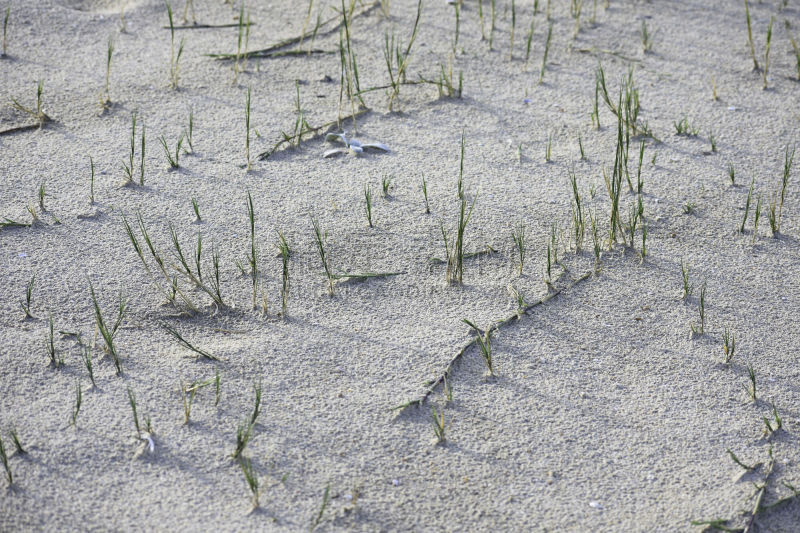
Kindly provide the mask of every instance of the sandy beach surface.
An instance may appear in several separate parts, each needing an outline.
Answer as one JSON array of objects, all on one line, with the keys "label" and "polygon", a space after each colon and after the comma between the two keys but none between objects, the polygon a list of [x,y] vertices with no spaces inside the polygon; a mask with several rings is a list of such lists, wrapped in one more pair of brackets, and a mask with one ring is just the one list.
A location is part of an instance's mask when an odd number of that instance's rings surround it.
[{"label": "sandy beach surface", "polygon": [[[800,156],[792,160],[800,129],[800,6],[796,0],[749,3],[751,50],[745,4],[739,1],[524,0],[421,1],[410,0],[225,2],[208,0],[172,4],[173,31],[166,4],[157,0],[10,0],[0,72],[0,430],[5,458],[0,485],[0,531],[123,531],[708,531],[714,530],[800,532],[800,327]],[[387,146],[323,157],[342,127],[350,139]]]}]

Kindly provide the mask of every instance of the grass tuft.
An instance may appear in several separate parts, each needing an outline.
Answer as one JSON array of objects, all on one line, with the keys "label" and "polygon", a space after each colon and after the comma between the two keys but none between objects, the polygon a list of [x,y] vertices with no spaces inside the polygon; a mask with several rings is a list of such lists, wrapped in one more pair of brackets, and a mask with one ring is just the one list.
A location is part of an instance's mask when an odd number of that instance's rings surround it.
[{"label": "grass tuft", "polygon": [[316,216],[312,215],[311,220],[314,232],[316,248],[328,282],[328,292],[330,296],[334,296],[334,277],[331,270],[329,257],[326,248],[327,232],[323,230]]},{"label": "grass tuft", "polygon": [[475,324],[464,318],[463,322],[469,326],[478,334],[476,338],[480,351],[489,372],[489,376],[495,376],[493,355],[492,350],[492,329],[490,328],[483,333],[481,331]]},{"label": "grass tuft", "polygon": [[120,298],[119,311],[117,319],[114,325],[110,329],[102,315],[92,283],[89,283],[91,297],[94,308],[97,328],[101,335],[106,345],[106,350],[110,355],[115,366],[117,375],[122,375],[122,368],[120,358],[114,341],[114,337],[124,317],[126,309],[126,300],[121,296]]},{"label": "grass tuft", "polygon": [[512,232],[512,239],[516,248],[519,259],[518,270],[519,275],[522,275],[527,249],[527,228],[523,223],[519,223]]},{"label": "grass tuft", "polygon": [[446,443],[446,425],[444,415],[444,409],[440,409],[432,408],[431,420],[433,424],[433,428],[437,443],[442,445]]},{"label": "grass tuft", "polygon": [[724,360],[724,364],[729,365],[735,354],[736,342],[736,337],[734,332],[732,332],[726,327],[722,336],[723,346]]},{"label": "grass tuft", "polygon": [[310,528],[310,532],[312,532],[321,524],[324,513],[327,508],[330,501],[330,483],[328,483],[324,491],[322,500],[319,511],[312,520]]},{"label": "grass tuft", "polygon": [[20,305],[25,314],[25,319],[31,319],[35,318],[31,311],[31,306],[33,290],[36,277],[35,272],[28,283],[26,287],[25,298],[25,302],[20,302]]},{"label": "grass tuft", "polygon": [[251,461],[243,456],[239,462],[240,466],[245,478],[247,485],[251,492],[251,501],[253,510],[258,509],[259,507],[259,494],[260,496],[259,483],[257,473],[253,467]]},{"label": "grass tuft", "polygon": [[133,390],[129,386],[127,389],[127,393],[130,407],[131,407],[134,424],[135,428],[137,432],[137,438],[141,439],[141,429],[138,415],[137,410],[137,406],[135,394]]}]

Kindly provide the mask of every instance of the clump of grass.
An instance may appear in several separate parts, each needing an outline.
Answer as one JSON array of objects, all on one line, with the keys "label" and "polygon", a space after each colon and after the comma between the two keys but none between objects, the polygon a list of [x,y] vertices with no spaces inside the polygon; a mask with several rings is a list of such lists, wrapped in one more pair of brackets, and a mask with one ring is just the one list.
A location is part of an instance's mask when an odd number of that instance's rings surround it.
[{"label": "clump of grass", "polygon": [[184,137],[189,147],[188,153],[194,152],[193,143],[193,129],[194,123],[193,110],[191,107],[189,110],[188,127],[184,129]]},{"label": "clump of grass", "polygon": [[735,333],[731,331],[726,327],[724,331],[722,336],[723,346],[724,360],[724,364],[728,365],[733,358],[735,354],[736,342],[736,338]]},{"label": "clump of grass", "polygon": [[455,12],[455,25],[454,36],[452,46],[452,51],[453,55],[456,55],[459,36],[460,31],[460,22],[461,2],[456,1],[453,4]]},{"label": "clump of grass", "polygon": [[16,99],[12,98],[12,107],[21,112],[34,118],[38,123],[40,128],[52,120],[43,110],[43,81],[39,80],[37,87],[36,103],[34,108],[30,108],[26,107],[19,103]]},{"label": "clump of grass", "polygon": [[646,24],[646,20],[642,20],[640,31],[640,35],[642,47],[643,52],[646,53],[652,51],[653,43],[653,33],[650,32]]},{"label": "clump of grass", "polygon": [[427,79],[421,76],[419,82],[437,86],[439,98],[454,98],[461,99],[463,91],[463,71],[459,71],[457,84],[454,83],[453,64],[453,58],[451,55],[446,69],[444,64],[440,64],[438,78],[434,79]]},{"label": "clump of grass", "polygon": [[113,36],[109,36],[107,45],[106,64],[105,87],[105,94],[100,96],[100,106],[103,111],[111,105],[110,90],[110,72],[113,54],[115,48]]},{"label": "clump of grass", "polygon": [[82,402],[82,392],[79,380],[76,384],[75,390],[76,394],[75,405],[72,412],[70,420],[71,425],[75,426]]},{"label": "clump of grass", "polygon": [[[247,49],[249,40],[250,26],[249,11],[247,15],[247,22],[245,22],[245,2],[241,2],[240,7],[238,21],[237,53],[236,53],[233,66],[234,76],[233,84],[237,86],[239,72],[244,71],[247,59]],[[310,13],[310,5],[309,7],[309,15]]]},{"label": "clump of grass", "polygon": [[744,233],[745,226],[749,213],[754,187],[754,183],[755,177],[752,177],[751,183],[746,200],[744,211],[744,215],[741,224],[739,228],[739,233]]},{"label": "clump of grass", "polygon": [[254,392],[254,408],[250,420],[250,424],[254,426],[255,425],[260,414],[260,410],[262,391],[262,386],[260,382],[253,384]]},{"label": "clump of grass", "polygon": [[124,299],[120,297],[119,313],[115,323],[110,329],[102,315],[92,283],[89,283],[91,297],[94,308],[97,328],[101,335],[105,343],[107,352],[109,353],[115,366],[117,375],[122,374],[122,368],[120,358],[114,341],[114,337],[118,328],[120,326],[126,310],[126,303]]},{"label": "clump of grass", "polygon": [[310,527],[310,531],[312,532],[321,524],[324,513],[328,506],[330,499],[330,483],[328,483],[325,489],[319,511],[318,512],[313,519]]},{"label": "clump of grass", "polygon": [[493,39],[495,27],[496,19],[496,0],[490,0],[490,19],[489,42],[489,50],[493,50]]},{"label": "clump of grass", "polygon": [[282,315],[285,319],[287,315],[287,311],[290,288],[289,263],[290,249],[284,235],[280,232],[278,232],[278,240],[276,244],[280,254],[282,262],[282,276],[281,295]]},{"label": "clump of grass", "polygon": [[463,280],[463,266],[464,254],[463,250],[465,231],[473,210],[475,202],[477,198],[473,199],[472,203],[467,210],[467,200],[463,195],[459,201],[459,211],[454,240],[450,240],[442,222],[440,226],[445,246],[445,251],[447,259],[447,264],[446,277],[447,283],[454,284],[462,284]]},{"label": "clump of grass", "polygon": [[132,414],[135,428],[137,432],[137,438],[141,439],[141,430],[139,418],[138,416],[136,399],[134,391],[128,386],[127,392],[129,403],[132,410]]},{"label": "clump of grass", "polygon": [[547,60],[549,54],[549,50],[551,42],[553,26],[553,23],[551,22],[548,27],[548,31],[547,36],[545,43],[545,48],[543,56],[542,65],[540,70],[539,81],[540,85],[543,81],[546,68]]},{"label": "clump of grass", "polygon": [[42,181],[40,184],[37,195],[40,209],[43,212],[47,212],[45,205],[45,199],[47,195],[46,192],[46,182]]},{"label": "clump of grass", "polygon": [[694,137],[699,135],[700,130],[692,125],[689,121],[687,117],[684,116],[682,119],[676,122],[674,120],[673,124],[676,131],[676,135],[681,136],[685,136]]},{"label": "clump of grass", "polygon": [[776,406],[774,402],[772,402],[772,421],[766,417],[762,417],[765,425],[765,432],[768,438],[781,431],[783,423],[782,419],[778,413]]},{"label": "clump of grass", "polygon": [[427,184],[425,179],[424,172],[422,175],[422,189],[425,205],[425,212],[426,214],[430,214],[430,210],[428,198],[427,188]]},{"label": "clump of grass", "polygon": [[593,244],[593,251],[595,259],[594,269],[596,273],[600,269],[600,264],[602,251],[597,222],[597,218],[596,214],[589,213],[589,216],[591,225],[591,229]]},{"label": "clump of grass", "polygon": [[54,324],[52,314],[51,314],[48,321],[49,327],[49,333],[45,340],[45,346],[50,362],[50,366],[56,369],[60,368],[63,364],[63,357],[58,357],[55,346],[54,335]]},{"label": "clump of grass", "polygon": [[579,252],[582,246],[585,234],[585,221],[582,203],[577,183],[577,178],[574,169],[570,169],[569,176],[573,194],[573,201],[571,206],[572,212],[573,235],[575,244],[576,253]]},{"label": "clump of grass", "polygon": [[767,214],[771,232],[772,236],[775,237],[778,231],[777,222],[777,196],[774,192],[769,202],[768,207]]},{"label": "clump of grass", "polygon": [[237,441],[237,445],[235,450],[231,456],[235,459],[240,457],[250,439],[258,417],[260,413],[261,391],[261,384],[254,384],[255,401],[254,402],[254,409],[249,419],[245,420],[238,426],[236,439]]},{"label": "clump of grass", "polygon": [[713,129],[709,130],[709,140],[711,148],[711,153],[716,153],[717,149],[716,140],[713,133]]},{"label": "clump of grass", "polygon": [[184,425],[189,425],[194,398],[198,390],[211,384],[213,380],[209,380],[201,382],[197,381],[191,383],[188,387],[184,385],[183,381],[180,382],[179,392],[183,403],[184,413]]},{"label": "clump of grass", "polygon": [[512,232],[512,239],[516,248],[518,257],[519,258],[518,271],[519,275],[522,275],[527,249],[527,229],[524,223],[519,223]]},{"label": "clump of grass", "polygon": [[731,458],[736,464],[742,468],[747,471],[751,471],[756,469],[761,463],[756,464],[751,466],[744,463],[728,448],[727,452]]},{"label": "clump of grass", "polygon": [[382,177],[381,186],[382,190],[381,194],[383,198],[390,198],[390,191],[393,187],[394,176],[384,174]]},{"label": "clump of grass", "polygon": [[175,150],[173,155],[170,150],[167,141],[163,135],[158,138],[161,144],[168,162],[169,166],[171,170],[175,170],[180,168],[180,153],[184,138],[183,133],[179,138],[176,145]]},{"label": "clump of grass", "polygon": [[525,70],[528,66],[532,48],[532,42],[535,29],[535,25],[536,13],[538,6],[538,0],[535,0],[535,5],[534,10],[528,30],[526,41],[525,66]]},{"label": "clump of grass", "polygon": [[545,162],[551,162],[551,150],[552,146],[553,134],[551,131],[548,135],[545,152]]},{"label": "clump of grass", "polygon": [[373,226],[372,213],[372,192],[368,183],[364,188],[365,204],[365,212],[368,222],[370,228],[374,227]]},{"label": "clump of grass", "polygon": [[492,348],[492,329],[490,328],[483,333],[481,331],[475,324],[464,318],[463,322],[469,326],[478,334],[476,338],[480,351],[488,370],[490,376],[495,376],[493,355]]},{"label": "clump of grass", "polygon": [[788,144],[785,149],[785,153],[779,200],[776,227],[778,232],[780,231],[782,216],[782,210],[791,174],[791,170],[796,149],[796,146],[792,146],[790,151]]},{"label": "clump of grass", "polygon": [[220,266],[219,262],[220,256],[219,251],[216,245],[212,245],[212,274],[208,284],[212,292],[212,298],[220,306],[225,307],[221,294]]},{"label": "clump of grass", "polygon": [[81,341],[81,355],[93,388],[96,387],[95,377],[94,374],[93,369],[92,350],[90,345],[84,345]]},{"label": "clump of grass", "polygon": [[[341,131],[341,119],[342,115],[341,111],[344,94],[346,93],[351,107],[351,114],[354,133],[357,134],[357,130],[356,117],[357,113],[356,106],[356,98],[363,105],[363,100],[360,94],[360,83],[358,77],[358,70],[355,55],[352,50],[350,24],[352,12],[345,8],[345,0],[341,0],[342,29],[339,34],[340,78],[340,85],[338,109],[339,110],[338,117],[339,128]],[[354,7],[356,4],[350,4]]]},{"label": "clump of grass", "polygon": [[770,17],[770,19],[767,32],[764,61],[764,67],[762,72],[762,76],[763,84],[762,88],[766,90],[768,86],[768,79],[767,79],[769,67],[769,57],[771,45],[772,32],[773,24],[774,17]]},{"label": "clump of grass", "polygon": [[713,73],[711,76],[712,96],[712,101],[718,101],[719,99],[717,88],[717,87]]},{"label": "clump of grass", "polygon": [[391,90],[389,98],[388,108],[390,112],[393,110],[393,104],[399,93],[401,85],[405,83],[406,77],[406,71],[408,67],[412,47],[416,39],[422,11],[422,0],[418,0],[417,12],[412,32],[408,44],[404,51],[399,41],[395,46],[394,34],[389,38],[388,32],[384,38],[384,57],[388,71]]},{"label": "clump of grass", "polygon": [[326,248],[327,234],[328,233],[321,228],[318,218],[312,214],[311,219],[314,232],[315,242],[318,254],[320,258],[328,283],[328,292],[330,296],[334,296],[334,277],[330,268],[330,263],[328,254]]},{"label": "clump of grass", "polygon": [[441,444],[442,445],[446,443],[446,425],[444,415],[444,409],[440,409],[432,408],[431,418],[433,425],[433,429],[436,439],[437,444]]},{"label": "clump of grass", "polygon": [[259,508],[259,497],[260,493],[259,484],[257,473],[253,467],[251,461],[243,456],[239,462],[242,471],[248,486],[251,492],[252,509],[254,510]]},{"label": "clump of grass", "polygon": [[699,315],[699,325],[692,324],[691,329],[693,335],[701,336],[704,334],[705,318],[705,303],[706,285],[704,282],[700,290],[698,311]]},{"label": "clump of grass", "polygon": [[758,62],[756,58],[755,49],[753,41],[752,32],[751,19],[749,9],[748,1],[744,0],[745,12],[746,16],[747,34],[750,51],[754,66],[753,70],[760,70]]},{"label": "clump of grass", "polygon": [[252,435],[253,425],[246,420],[237,427],[236,442],[236,447],[231,456],[232,458],[236,459],[240,458]]},{"label": "clump of grass", "polygon": [[641,255],[643,259],[647,254],[647,249],[646,244],[648,233],[648,224],[646,220],[643,220],[642,225],[642,238]]},{"label": "clump of grass", "polygon": [[194,6],[194,0],[186,0],[184,5],[184,9],[182,19],[183,24],[188,24],[189,20],[187,15],[191,11],[191,24],[196,25],[195,11]]},{"label": "clump of grass", "polygon": [[800,81],[800,47],[794,37],[790,36],[790,40],[793,50],[796,62],[795,66],[797,74],[797,80]]},{"label": "clump of grass", "polygon": [[17,455],[24,455],[28,453],[23,447],[16,428],[12,427],[9,430],[9,434],[15,447],[15,451]]},{"label": "clump of grass", "polygon": [[753,229],[752,242],[755,243],[757,237],[758,231],[758,226],[761,214],[762,204],[762,195],[760,192],[757,198],[756,207],[754,213],[754,225]]},{"label": "clump of grass", "polygon": [[185,40],[181,39],[176,54],[175,43],[175,32],[172,8],[169,2],[165,0],[169,23],[171,43],[170,70],[169,69],[170,79],[170,85],[173,90],[178,89],[179,83],[179,64],[184,48]]},{"label": "clump of grass", "polygon": [[754,402],[757,400],[757,389],[756,378],[754,370],[752,365],[748,364],[747,368],[749,380],[750,382],[749,386],[744,386],[747,392],[750,399]]},{"label": "clump of grass", "polygon": [[256,309],[257,295],[260,283],[258,266],[259,252],[256,245],[255,234],[254,207],[251,193],[248,190],[246,203],[250,237],[250,248],[248,256],[248,260],[250,268],[253,295],[252,300],[252,307]]},{"label": "clump of grass", "polygon": [[584,0],[571,0],[570,7],[570,12],[571,16],[575,19],[575,25],[572,38],[576,39],[578,34],[580,30],[580,19]]},{"label": "clump of grass", "polygon": [[733,163],[732,162],[728,162],[727,172],[731,183],[731,185],[735,185],[735,167]]},{"label": "clump of grass", "polygon": [[195,222],[200,223],[202,222],[202,218],[200,214],[199,208],[197,200],[194,197],[191,199],[192,207],[196,217]]},{"label": "clump of grass", "polygon": [[[122,164],[125,180],[123,184],[127,186],[135,184],[135,163],[134,163],[136,151],[136,133],[137,115],[135,111],[131,115],[132,124],[131,128],[130,149],[127,162],[123,161]],[[142,129],[140,151],[139,185],[142,186],[144,185],[146,136],[144,123]]]},{"label": "clump of grass", "polygon": [[25,297],[25,301],[20,303],[20,305],[25,314],[25,319],[31,319],[35,318],[31,311],[32,299],[34,284],[35,284],[36,274],[34,273],[28,283],[26,287]]}]

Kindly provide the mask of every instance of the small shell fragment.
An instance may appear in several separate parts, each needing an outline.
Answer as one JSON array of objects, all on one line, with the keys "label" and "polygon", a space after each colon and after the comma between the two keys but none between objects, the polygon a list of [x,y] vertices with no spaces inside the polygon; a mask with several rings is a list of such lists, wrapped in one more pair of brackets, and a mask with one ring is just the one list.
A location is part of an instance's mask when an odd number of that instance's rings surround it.
[{"label": "small shell fragment", "polygon": [[385,152],[389,152],[390,150],[388,146],[382,143],[369,143],[361,145],[363,149],[372,149],[372,148],[380,150]]},{"label": "small shell fragment", "polygon": [[336,149],[331,149],[324,152],[323,157],[323,158],[327,158],[335,156],[346,153],[346,150],[342,148],[334,148]]}]

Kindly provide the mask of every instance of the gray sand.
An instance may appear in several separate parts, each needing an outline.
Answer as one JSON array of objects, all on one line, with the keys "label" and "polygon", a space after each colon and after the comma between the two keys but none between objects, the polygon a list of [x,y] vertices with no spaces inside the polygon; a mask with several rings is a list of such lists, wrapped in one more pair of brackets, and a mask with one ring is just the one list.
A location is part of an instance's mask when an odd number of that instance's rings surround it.
[{"label": "gray sand", "polygon": [[[514,59],[509,61],[511,2],[498,1],[493,51],[482,39],[476,1],[464,1],[453,73],[463,72],[463,99],[440,98],[435,85],[405,86],[389,114],[385,90],[364,95],[370,112],[357,120],[358,139],[387,143],[392,152],[325,159],[322,136],[255,161],[295,126],[296,79],[305,118],[313,127],[337,119],[340,71],[337,32],[317,36],[314,47],[331,53],[250,60],[234,86],[231,65],[203,54],[236,51],[237,28],[179,30],[185,40],[178,91],[169,88],[170,35],[165,6],[157,1],[125,3],[126,32],[120,32],[120,2],[57,0],[11,3],[7,58],[0,60],[0,99],[34,105],[37,81],[44,80],[44,112],[54,120],[40,129],[0,135],[0,217],[30,223],[29,203],[41,220],[29,228],[0,228],[0,428],[15,483],[0,496],[0,530],[308,530],[316,520],[328,486],[330,499],[317,525],[319,531],[699,531],[691,520],[732,519],[727,526],[744,527],[772,452],[775,462],[764,505],[793,494],[784,482],[800,487],[800,394],[796,347],[800,345],[800,178],[792,168],[779,235],[771,234],[766,207],[781,181],[785,146],[795,143],[800,126],[800,88],[789,36],[800,36],[798,2],[767,1],[750,5],[756,51],[762,64],[769,17],[774,16],[767,91],[749,55],[744,10],[741,2],[597,2],[585,1],[577,37],[569,1],[552,1],[553,37],[543,84],[538,83],[547,29],[544,0],[539,1],[529,66],[523,61],[533,2],[518,2]],[[641,118],[661,142],[647,139],[642,176],[648,254],[641,258],[641,226],[633,247],[608,243],[610,203],[602,173],[613,168],[617,120],[601,100],[599,130],[590,120],[599,60],[613,99],[631,65],[641,101]],[[210,277],[212,242],[219,249],[224,310],[180,276],[180,287],[201,309],[191,316],[164,301],[124,233],[123,216],[136,227],[137,212],[174,274],[170,223],[189,256],[201,232],[204,278]],[[394,0],[388,20],[377,7],[353,19],[351,29],[362,88],[388,83],[382,48],[385,31],[408,43],[417,2]],[[435,79],[452,57],[454,7],[428,0],[408,67],[408,80]],[[496,253],[465,260],[463,286],[446,284],[441,231],[455,225],[461,132],[465,132],[464,189],[476,206],[466,231],[466,252],[495,248]],[[557,289],[563,292],[498,330],[493,339],[494,378],[474,345],[466,351],[448,378],[452,402],[439,386],[417,407],[392,409],[422,396],[474,334],[462,318],[484,327],[513,315],[518,305],[509,285],[532,304]],[[250,5],[250,51],[300,34],[308,4],[283,1]],[[244,453],[260,479],[260,508],[252,513],[250,493],[234,452],[237,426],[252,415],[255,383],[262,384],[261,412]],[[596,214],[603,257],[595,264],[589,225],[583,249],[576,254],[571,234],[572,168],[587,212]],[[386,279],[340,281],[330,298],[313,237],[312,213],[328,233],[328,253],[335,272],[404,272]],[[105,319],[111,323],[122,292],[129,309],[115,337],[124,373],[118,377],[96,329],[89,283],[94,286]],[[146,130],[145,186],[121,187],[134,110]],[[252,194],[262,287],[269,309],[253,309],[248,266],[247,190]],[[758,515],[760,531],[800,531],[800,503],[796,499]],[[193,153],[180,156],[181,169],[171,172],[157,137],[174,147],[194,110]],[[205,24],[235,24],[239,5],[196,1],[196,20]],[[281,260],[274,245],[280,230],[291,246],[288,317],[280,317]],[[213,383],[198,391],[186,426],[179,384],[213,379],[218,370],[222,385],[217,406]],[[127,389],[135,392],[140,420],[151,417],[154,452],[136,435]],[[244,171],[244,101],[252,88],[252,170]],[[511,232],[521,222],[528,228],[528,258],[519,276]],[[99,116],[108,36],[114,37],[109,109]],[[551,290],[543,281],[552,224],[561,240]],[[160,327],[165,322],[221,361],[198,359]],[[92,389],[76,338],[58,332],[78,332],[92,349],[97,387]],[[0,107],[0,130],[31,123],[32,118],[8,106]],[[447,444],[435,444],[431,408],[444,411]],[[726,327],[737,334],[735,358],[725,366],[721,338]],[[45,343],[52,314],[59,369],[49,366]],[[704,335],[691,335],[704,282],[706,319]],[[375,228],[368,227],[364,211],[364,185],[373,190]],[[737,233],[752,178],[755,190],[745,233]],[[774,401],[784,429],[766,436],[763,416],[771,420]],[[644,54],[639,33],[642,19],[655,34],[651,51]],[[681,261],[689,265],[693,296],[682,299]],[[18,305],[35,272],[30,320]],[[676,136],[674,124],[686,116],[699,135]],[[96,166],[95,205],[89,206],[89,155]],[[70,424],[77,382],[84,395],[76,426]],[[747,464],[764,463],[750,475],[730,460],[728,448]],[[637,200],[623,179],[622,217]],[[9,428],[16,427],[27,455],[14,454]],[[748,397],[748,364],[756,372],[757,402]],[[420,180],[425,173],[431,213],[425,214]],[[636,172],[639,138],[631,140],[630,170]],[[394,177],[388,199],[380,196],[382,176]],[[763,204],[757,235],[752,232],[758,194]],[[313,8],[328,19],[335,1]],[[203,222],[196,222],[190,199],[197,200]],[[552,134],[551,162],[544,161],[548,135]],[[737,169],[735,185],[726,174],[729,162]],[[44,182],[44,213],[36,196]],[[712,100],[712,75],[720,99]],[[174,6],[180,24],[184,5]]]}]

